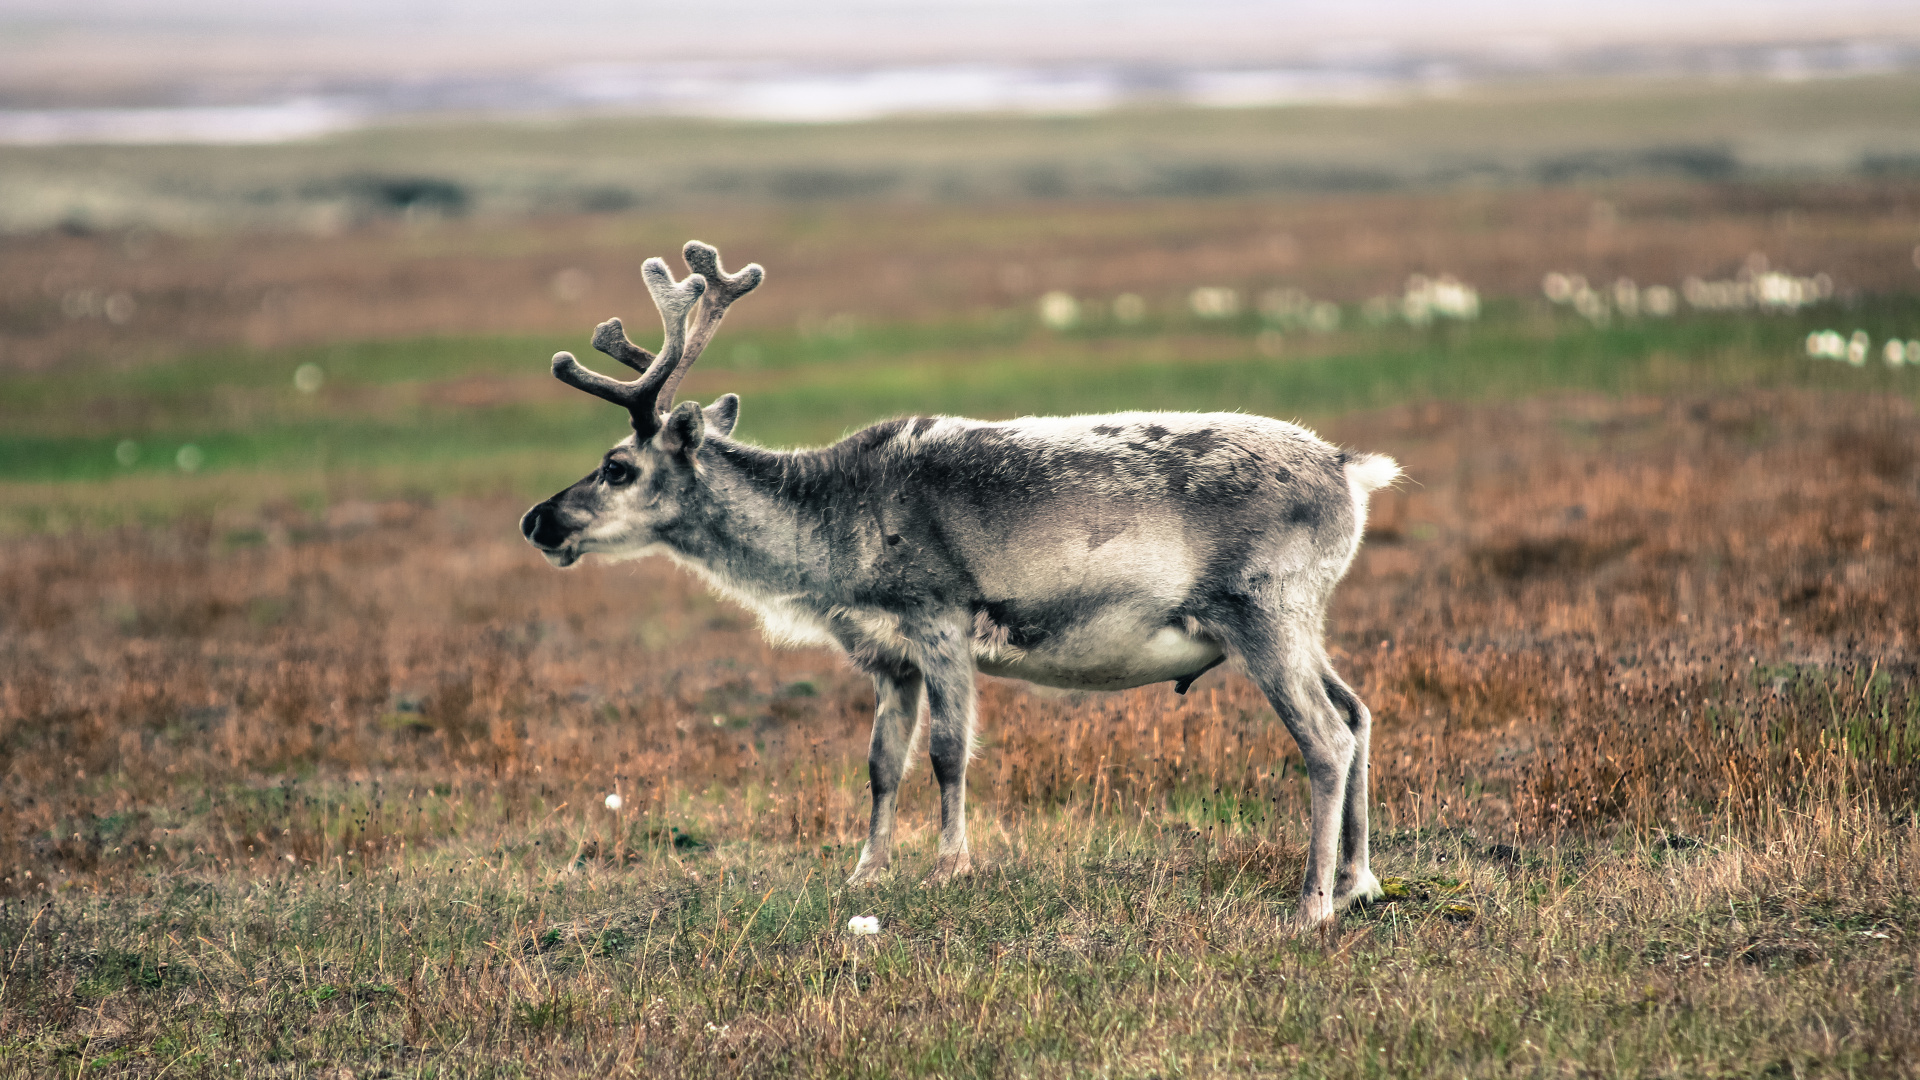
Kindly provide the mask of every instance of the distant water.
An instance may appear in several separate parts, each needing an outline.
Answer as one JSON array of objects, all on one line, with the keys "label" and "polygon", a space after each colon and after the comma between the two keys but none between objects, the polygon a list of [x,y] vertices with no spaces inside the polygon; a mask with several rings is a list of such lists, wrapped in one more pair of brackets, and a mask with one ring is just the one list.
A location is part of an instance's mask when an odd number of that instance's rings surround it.
[{"label": "distant water", "polygon": [[285,142],[312,138],[359,126],[365,115],[340,103],[303,99],[263,105],[88,109],[0,110],[0,145],[117,144],[252,144]]},{"label": "distant water", "polygon": [[[1543,74],[1539,63],[1512,58],[1395,52],[1354,62],[1284,67],[1219,67],[1107,63],[1067,65],[992,63],[870,67],[579,65],[528,75],[407,77],[334,89],[309,87],[300,95],[240,105],[0,110],[0,145],[115,144],[247,144],[310,139],[397,117],[442,114],[499,115],[608,113],[824,123],[900,115],[991,113],[1073,114],[1146,103],[1228,107],[1371,102],[1450,92],[1480,82]],[[1920,67],[1920,46],[1908,43],[1829,42],[1800,46],[1711,46],[1607,51],[1555,58],[1554,72],[1586,76],[1713,75],[1796,79],[1833,77]]]},{"label": "distant water", "polygon": [[443,114],[614,113],[816,123],[844,122],[900,115],[991,113],[1087,114],[1142,101],[1222,106],[1365,100],[1408,88],[1408,81],[1389,72],[1288,70],[1221,71],[963,64],[844,70],[768,69],[663,71],[657,66],[598,64],[559,69],[538,76],[450,77],[259,104],[152,108],[0,110],[0,145],[266,143],[314,138],[395,116]]}]

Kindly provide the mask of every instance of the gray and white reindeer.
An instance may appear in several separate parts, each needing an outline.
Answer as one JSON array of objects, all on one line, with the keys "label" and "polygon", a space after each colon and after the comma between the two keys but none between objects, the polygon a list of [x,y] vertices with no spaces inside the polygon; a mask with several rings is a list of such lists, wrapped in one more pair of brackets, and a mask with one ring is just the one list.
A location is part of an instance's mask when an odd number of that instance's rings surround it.
[{"label": "gray and white reindeer", "polygon": [[633,431],[588,476],[526,512],[521,531],[557,568],[593,553],[624,558],[663,552],[760,616],[765,633],[780,643],[834,645],[875,681],[877,703],[869,759],[873,803],[869,836],[850,883],[873,882],[891,863],[896,797],[926,705],[930,759],[940,788],[942,821],[933,884],[970,871],[964,788],[976,717],[975,670],[1064,689],[1117,690],[1171,680],[1179,692],[1223,660],[1234,660],[1265,694],[1300,747],[1311,781],[1311,839],[1297,921],[1308,926],[1381,891],[1369,867],[1367,777],[1371,713],[1331,667],[1322,642],[1329,598],[1357,553],[1371,493],[1400,475],[1390,457],[1342,451],[1295,424],[1235,413],[1142,412],[988,422],[928,415],[883,421],[822,449],[779,452],[732,440],[740,399],[729,393],[707,407],[671,399],[731,304],[763,281],[761,266],[726,274],[713,247],[692,241],[683,250],[690,276],[676,283],[660,258],[642,268],[666,331],[658,357],[631,343],[617,318],[595,328],[593,347],[642,374],[627,383],[585,369],[564,351],[552,359],[558,379],[629,409]]}]

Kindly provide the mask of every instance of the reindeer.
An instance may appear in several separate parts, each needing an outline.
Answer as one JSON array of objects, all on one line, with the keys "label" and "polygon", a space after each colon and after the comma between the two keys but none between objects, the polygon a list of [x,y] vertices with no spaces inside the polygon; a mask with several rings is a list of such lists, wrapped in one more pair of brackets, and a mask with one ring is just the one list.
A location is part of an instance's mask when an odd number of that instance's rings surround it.
[{"label": "reindeer", "polygon": [[920,415],[880,422],[825,448],[780,453],[733,439],[740,399],[672,405],[676,388],[732,304],[764,280],[758,264],[727,274],[714,247],[695,241],[683,249],[689,276],[676,282],[662,259],[648,259],[642,271],[665,328],[658,356],[631,343],[617,318],[595,328],[592,346],[641,374],[627,383],[587,370],[565,351],[551,361],[559,380],[628,409],[633,430],[582,480],[530,509],[520,522],[524,536],[557,568],[593,553],[619,558],[664,553],[757,614],[773,642],[835,646],[873,679],[877,699],[869,756],[872,802],[869,836],[849,884],[872,883],[890,868],[897,794],[925,711],[927,744],[940,791],[941,828],[932,885],[970,872],[964,789],[976,718],[975,671],[1061,688],[1111,691],[1168,681],[1183,695],[1200,675],[1229,659],[1260,687],[1300,747],[1311,780],[1311,839],[1297,921],[1310,926],[1382,891],[1369,867],[1367,779],[1370,712],[1331,666],[1322,642],[1328,599],[1356,555],[1371,492],[1396,480],[1400,469],[1388,456],[1348,453],[1287,422],[1234,413],[1142,412],[990,422]]}]

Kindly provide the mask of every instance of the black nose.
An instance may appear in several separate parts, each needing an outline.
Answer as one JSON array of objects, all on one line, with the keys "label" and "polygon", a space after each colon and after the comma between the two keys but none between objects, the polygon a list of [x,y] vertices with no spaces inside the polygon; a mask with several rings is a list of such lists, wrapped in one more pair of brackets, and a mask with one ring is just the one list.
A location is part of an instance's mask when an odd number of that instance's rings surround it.
[{"label": "black nose", "polygon": [[558,521],[558,515],[554,513],[550,503],[542,503],[534,506],[524,515],[520,523],[523,536],[536,546],[547,549],[557,548],[566,540],[566,533]]}]

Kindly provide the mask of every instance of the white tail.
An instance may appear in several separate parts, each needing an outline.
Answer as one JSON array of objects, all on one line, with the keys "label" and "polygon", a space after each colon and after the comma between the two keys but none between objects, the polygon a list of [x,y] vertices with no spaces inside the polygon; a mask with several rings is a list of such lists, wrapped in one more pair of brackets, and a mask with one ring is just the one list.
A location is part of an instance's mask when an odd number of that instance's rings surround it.
[{"label": "white tail", "polygon": [[1390,485],[1402,476],[1402,471],[1393,458],[1380,454],[1367,454],[1349,458],[1345,468],[1348,475],[1361,492],[1368,493]]}]

